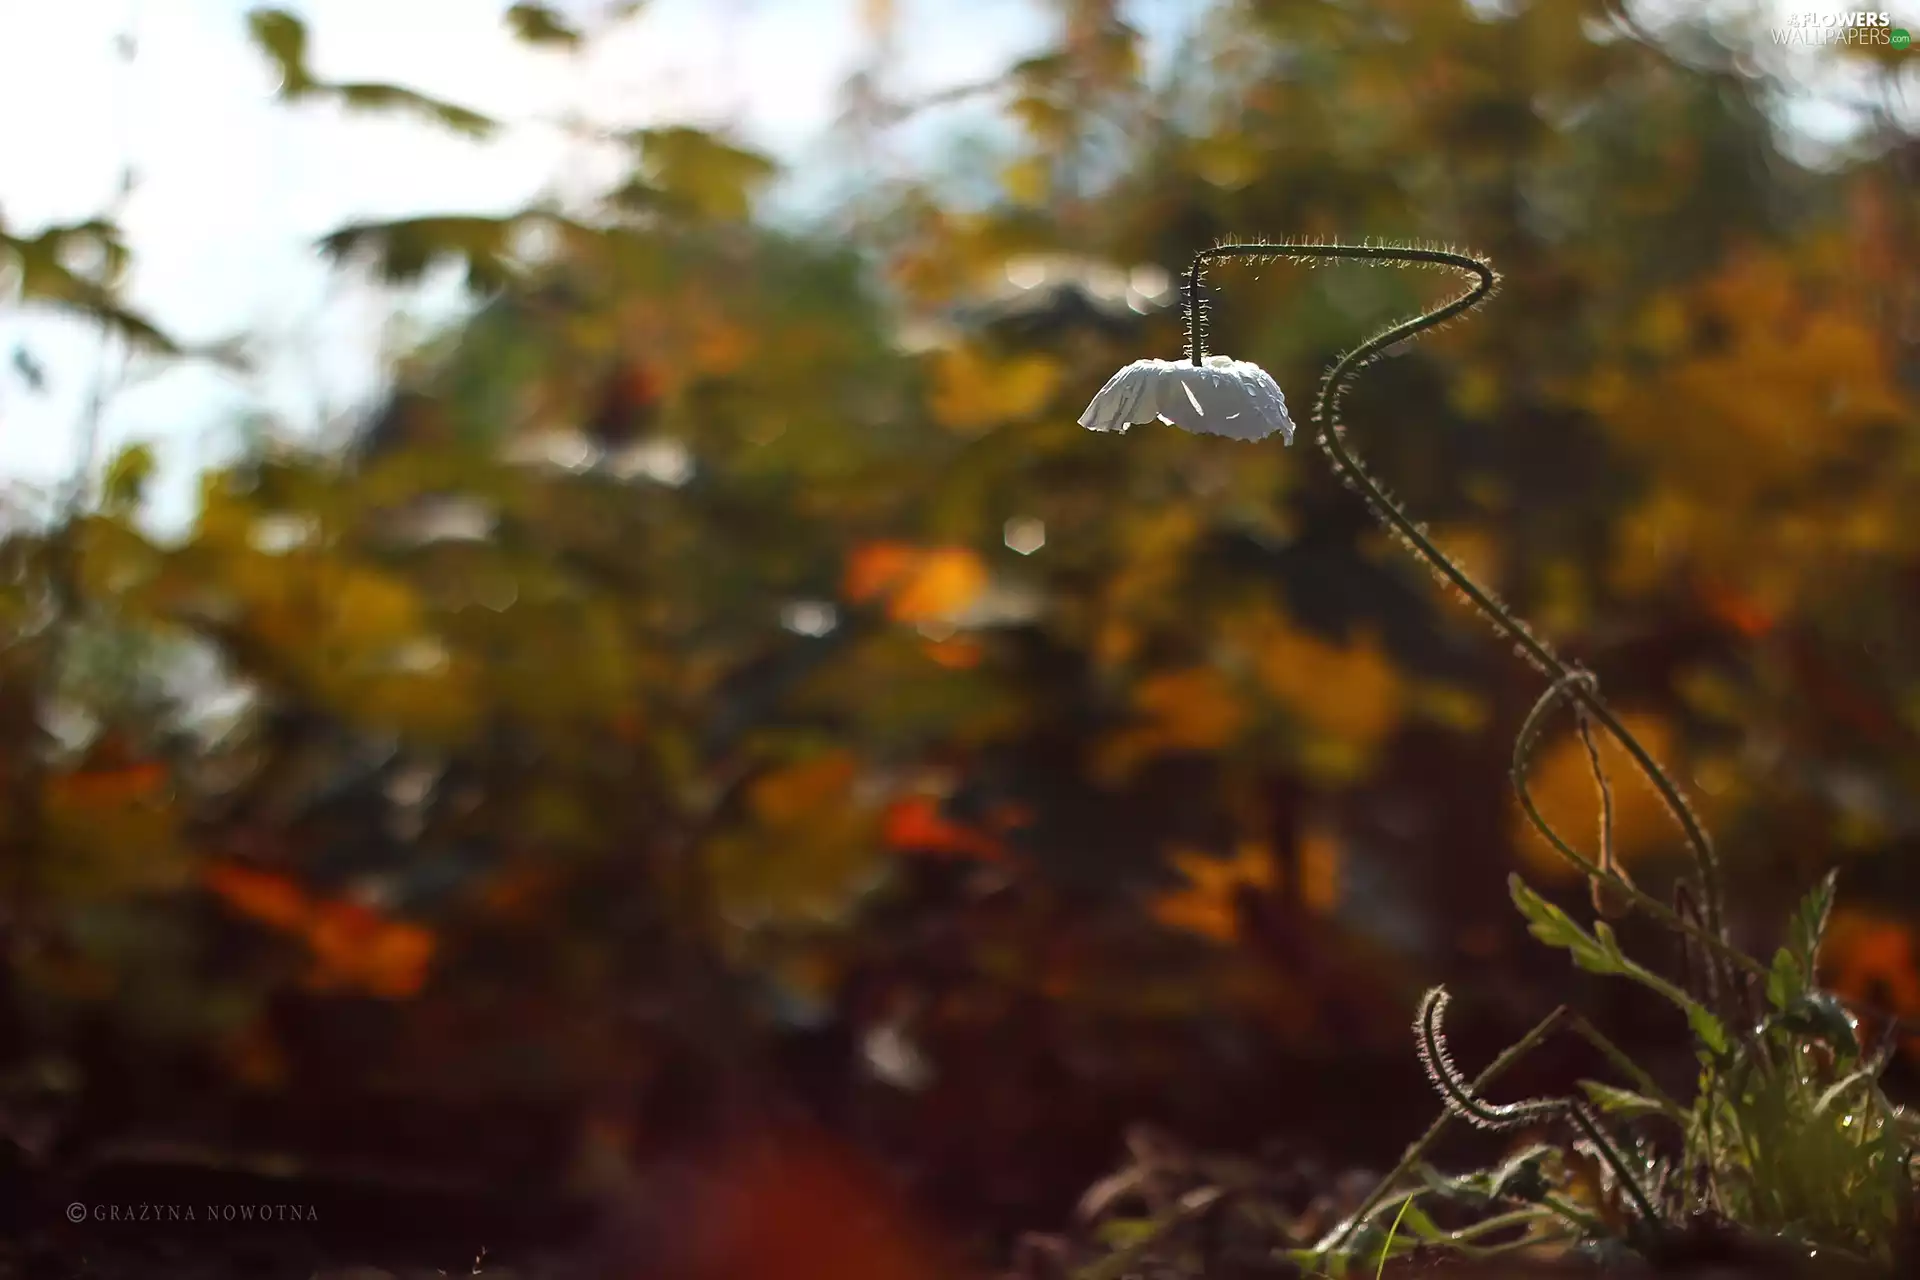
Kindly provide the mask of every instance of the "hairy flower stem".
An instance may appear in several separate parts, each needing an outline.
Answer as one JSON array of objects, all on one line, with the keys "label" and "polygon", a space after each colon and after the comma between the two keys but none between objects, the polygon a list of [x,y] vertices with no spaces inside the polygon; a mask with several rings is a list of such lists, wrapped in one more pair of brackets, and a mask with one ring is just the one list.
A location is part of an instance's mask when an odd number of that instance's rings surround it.
[{"label": "hairy flower stem", "polygon": [[1423,998],[1415,1026],[1419,1054],[1429,1076],[1449,1110],[1476,1127],[1495,1132],[1559,1117],[1570,1121],[1613,1173],[1623,1194],[1634,1204],[1641,1230],[1651,1230],[1659,1221],[1656,1211],[1613,1142],[1585,1105],[1576,1098],[1545,1098],[1503,1105],[1488,1103],[1454,1065],[1441,1026],[1449,997],[1444,987],[1435,987]]},{"label": "hairy flower stem", "polygon": [[1717,940],[1725,937],[1718,861],[1709,837],[1666,772],[1604,702],[1591,682],[1583,681],[1502,603],[1472,580],[1377,483],[1344,444],[1339,405],[1359,369],[1393,347],[1465,313],[1490,295],[1499,279],[1489,261],[1447,250],[1407,246],[1249,242],[1218,245],[1196,253],[1187,275],[1184,305],[1189,359],[1197,366],[1206,358],[1207,315],[1200,294],[1206,264],[1224,258],[1311,260],[1338,259],[1450,268],[1475,277],[1475,284],[1466,292],[1426,312],[1383,329],[1339,358],[1323,378],[1313,412],[1318,442],[1327,453],[1337,475],[1353,480],[1377,516],[1477,608],[1498,634],[1578,701],[1624,748],[1655,789],[1680,826],[1693,855],[1701,885],[1706,931]]},{"label": "hairy flower stem", "polygon": [[[1387,1198],[1394,1188],[1416,1168],[1456,1116],[1452,1109],[1443,1109],[1424,1134],[1407,1148],[1399,1162],[1375,1187],[1356,1210],[1315,1247],[1317,1253],[1330,1254],[1342,1248]],[[1492,1063],[1471,1081],[1471,1091],[1477,1095],[1492,1086],[1523,1057],[1548,1039],[1572,1014],[1565,1005],[1555,1009],[1523,1036],[1498,1055]]]}]

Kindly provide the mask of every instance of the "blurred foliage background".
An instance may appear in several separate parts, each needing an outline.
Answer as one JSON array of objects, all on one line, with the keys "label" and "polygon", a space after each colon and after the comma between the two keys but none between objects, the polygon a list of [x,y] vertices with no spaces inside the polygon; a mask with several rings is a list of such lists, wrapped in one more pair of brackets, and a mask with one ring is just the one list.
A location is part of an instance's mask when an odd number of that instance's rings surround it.
[{"label": "blurred foliage background", "polygon": [[[1736,927],[1756,942],[1829,864],[1843,867],[1829,983],[1892,1012],[1920,1015],[1914,925],[1920,906],[1920,291],[1913,270],[1920,146],[1893,116],[1813,164],[1782,142],[1752,11],[1642,21],[1603,0],[1215,0],[1163,75],[1115,0],[1043,0],[1055,45],[970,90],[1017,126],[949,172],[869,184],[806,226],[757,212],[778,166],[737,139],[685,126],[623,134],[630,171],[590,205],[343,227],[321,246],[347,270],[401,282],[458,261],[481,307],[401,357],[387,408],[328,447],[262,434],[245,459],[206,476],[192,529],[172,542],[141,532],[144,449],[106,461],[69,505],[13,516],[0,547],[2,1118],[32,1166],[157,1145],[448,1179],[497,1191],[602,1193],[797,1132],[778,1158],[838,1174],[736,1176],[763,1222],[825,1221],[887,1180],[976,1259],[1061,1219],[1142,1119],[1213,1147],[1313,1151],[1331,1169],[1390,1159],[1433,1112],[1405,1028],[1420,988],[1454,982],[1465,1055],[1576,991],[1623,1039],[1654,1053],[1681,1028],[1542,957],[1507,903],[1508,871],[1578,892],[1518,819],[1504,773],[1536,680],[1382,536],[1316,454],[1141,428],[1117,442],[1073,421],[1115,367],[1180,351],[1176,277],[1192,251],[1224,235],[1434,239],[1490,253],[1506,283],[1483,314],[1366,373],[1349,406],[1358,448],[1440,540],[1601,682],[1706,814],[1731,869]],[[1213,345],[1273,370],[1304,417],[1317,374],[1341,350],[1447,286],[1418,272],[1221,268]],[[89,312],[165,355],[168,339],[114,301],[115,228],[104,222],[0,238],[23,300]],[[251,18],[283,92],[482,129],[486,120],[394,85],[327,85],[305,69],[297,17]],[[848,96],[848,145],[870,146],[917,109],[884,93],[886,60],[914,35],[883,0],[863,6],[876,55]],[[1661,885],[1681,848],[1647,788],[1621,786],[1616,834],[1636,878]],[[1544,742],[1534,766],[1543,809],[1562,829],[1592,829],[1592,785],[1572,734]],[[850,1242],[839,1275],[909,1274],[915,1244]],[[1891,102],[1911,57],[1884,48],[1834,51]],[[592,40],[561,12],[521,4],[512,19],[529,40]],[[93,276],[66,266],[76,240],[107,251]]]}]

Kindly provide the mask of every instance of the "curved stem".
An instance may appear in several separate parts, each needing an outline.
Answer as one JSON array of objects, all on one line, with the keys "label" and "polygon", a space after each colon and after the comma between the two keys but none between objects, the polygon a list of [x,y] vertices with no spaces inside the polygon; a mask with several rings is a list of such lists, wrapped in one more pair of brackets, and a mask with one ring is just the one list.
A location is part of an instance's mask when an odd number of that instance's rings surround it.
[{"label": "curved stem", "polygon": [[1500,1105],[1485,1102],[1453,1064],[1446,1043],[1442,1023],[1449,997],[1444,987],[1435,987],[1423,998],[1415,1025],[1420,1057],[1449,1111],[1490,1132],[1513,1128],[1547,1118],[1564,1116],[1577,1128],[1615,1175],[1624,1195],[1633,1201],[1643,1229],[1652,1229],[1659,1220],[1650,1200],[1612,1141],[1584,1104],[1577,1099],[1550,1098]]},{"label": "curved stem", "polygon": [[[1550,686],[1533,708],[1516,738],[1510,777],[1525,817],[1565,860],[1591,880],[1605,881],[1610,888],[1667,927],[1697,943],[1728,966],[1729,972],[1742,971],[1764,980],[1767,975],[1766,966],[1695,923],[1660,900],[1649,895],[1618,874],[1608,872],[1575,849],[1555,830],[1538,808],[1525,778],[1526,758],[1546,716],[1567,695],[1565,682]],[[1592,680],[1591,673],[1575,668],[1568,680],[1583,683]]]},{"label": "curved stem", "polygon": [[[1443,1107],[1441,1113],[1418,1140],[1408,1147],[1395,1167],[1383,1177],[1355,1211],[1313,1247],[1316,1253],[1329,1254],[1340,1250],[1389,1197],[1394,1187],[1417,1167],[1456,1116],[1452,1108]],[[1469,1091],[1477,1096],[1492,1086],[1521,1059],[1547,1040],[1571,1014],[1569,1008],[1563,1005],[1556,1008],[1519,1039],[1501,1052],[1489,1066],[1470,1082]]]},{"label": "curved stem", "polygon": [[1200,294],[1206,263],[1222,258],[1318,260],[1339,259],[1449,268],[1474,276],[1475,284],[1464,293],[1424,313],[1385,328],[1339,358],[1323,379],[1312,416],[1320,428],[1316,440],[1330,457],[1336,474],[1354,483],[1379,518],[1472,603],[1500,636],[1557,683],[1566,682],[1570,693],[1626,750],[1678,822],[1694,857],[1700,879],[1707,932],[1723,939],[1722,899],[1718,860],[1708,835],[1668,775],[1587,682],[1583,682],[1502,603],[1476,583],[1413,522],[1367,472],[1344,442],[1344,429],[1339,420],[1340,403],[1357,371],[1392,347],[1467,312],[1491,295],[1499,279],[1489,261],[1452,251],[1408,246],[1256,242],[1218,245],[1197,253],[1189,269],[1184,303],[1189,359],[1198,366],[1206,357],[1207,316]]}]

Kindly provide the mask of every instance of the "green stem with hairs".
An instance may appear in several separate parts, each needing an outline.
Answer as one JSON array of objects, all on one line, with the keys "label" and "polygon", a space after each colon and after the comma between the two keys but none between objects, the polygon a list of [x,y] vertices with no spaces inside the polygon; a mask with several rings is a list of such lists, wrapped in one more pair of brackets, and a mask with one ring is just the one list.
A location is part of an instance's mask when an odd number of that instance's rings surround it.
[{"label": "green stem with hairs", "polygon": [[1453,251],[1406,246],[1252,242],[1221,244],[1196,253],[1188,272],[1184,302],[1188,358],[1197,366],[1206,359],[1207,315],[1200,295],[1206,264],[1224,258],[1313,260],[1336,259],[1448,268],[1473,276],[1476,282],[1465,293],[1410,319],[1389,326],[1338,358],[1322,380],[1313,413],[1319,445],[1328,453],[1337,474],[1356,483],[1376,515],[1469,600],[1502,638],[1509,641],[1583,706],[1626,750],[1678,822],[1692,852],[1699,877],[1707,932],[1717,939],[1725,939],[1718,861],[1711,840],[1668,775],[1587,682],[1576,679],[1572,670],[1502,603],[1475,582],[1414,523],[1368,473],[1346,445],[1338,410],[1356,372],[1391,348],[1464,314],[1491,295],[1499,278],[1489,261]]},{"label": "green stem with hairs", "polygon": [[[1408,1147],[1395,1167],[1379,1181],[1357,1209],[1313,1248],[1315,1252],[1323,1255],[1338,1252],[1389,1197],[1396,1185],[1416,1168],[1456,1117],[1453,1111],[1444,1108],[1424,1134]],[[1471,1083],[1471,1092],[1478,1094],[1491,1087],[1523,1057],[1549,1038],[1571,1014],[1565,1005],[1555,1009],[1517,1041],[1507,1047]]]}]

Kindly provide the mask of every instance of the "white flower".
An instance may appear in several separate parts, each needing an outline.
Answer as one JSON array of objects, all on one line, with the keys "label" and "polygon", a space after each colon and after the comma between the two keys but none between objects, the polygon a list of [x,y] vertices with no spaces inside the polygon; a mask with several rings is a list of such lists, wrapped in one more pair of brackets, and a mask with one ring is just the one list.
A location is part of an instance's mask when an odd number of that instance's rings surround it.
[{"label": "white flower", "polygon": [[1199,366],[1187,361],[1141,360],[1117,372],[1091,402],[1078,421],[1090,430],[1124,432],[1132,425],[1161,420],[1195,433],[1213,434],[1241,440],[1259,440],[1279,431],[1290,445],[1295,431],[1281,390],[1271,375],[1257,365],[1221,356],[1210,356]]}]

